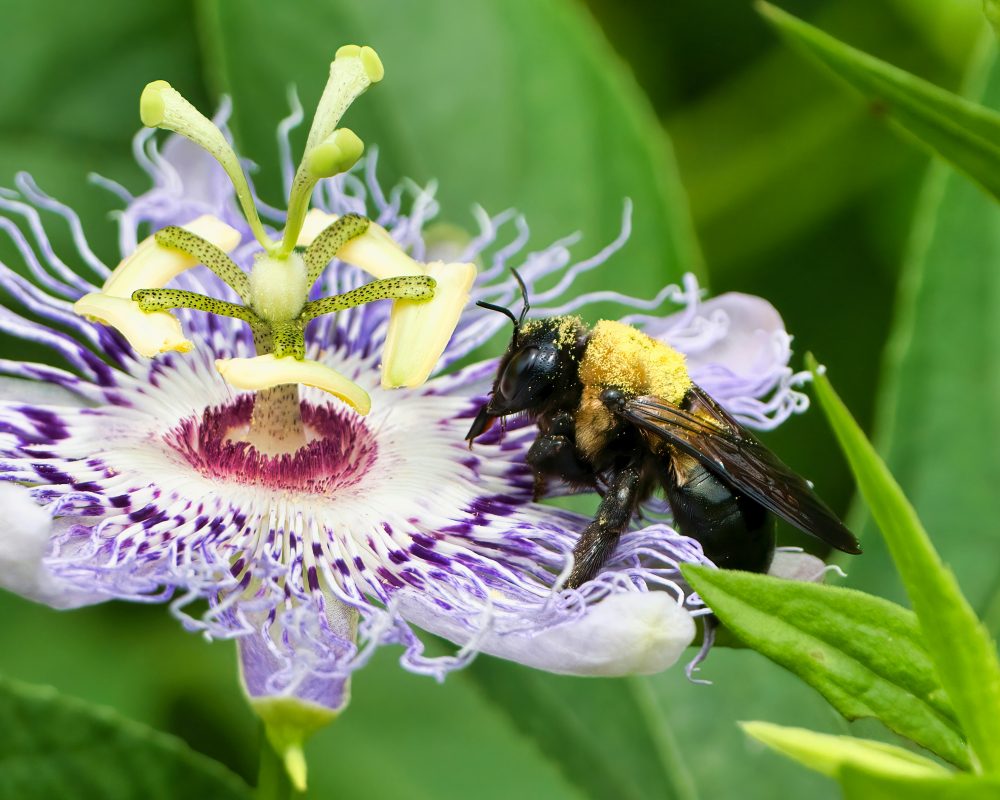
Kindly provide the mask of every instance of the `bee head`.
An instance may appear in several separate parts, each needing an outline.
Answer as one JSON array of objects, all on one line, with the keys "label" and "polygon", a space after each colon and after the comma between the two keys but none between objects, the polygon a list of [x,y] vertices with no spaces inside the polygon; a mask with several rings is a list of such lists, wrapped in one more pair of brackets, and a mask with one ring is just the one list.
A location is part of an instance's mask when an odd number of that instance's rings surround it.
[{"label": "bee head", "polygon": [[509,309],[483,302],[477,305],[506,314],[515,323],[512,339],[500,361],[489,401],[481,411],[468,437],[470,441],[485,431],[496,418],[523,411],[537,413],[543,410],[547,404],[572,392],[578,383],[579,361],[588,330],[584,323],[576,316],[562,316],[529,320],[525,319],[529,305],[526,289],[520,275],[513,271],[524,295],[524,308],[518,318]]}]

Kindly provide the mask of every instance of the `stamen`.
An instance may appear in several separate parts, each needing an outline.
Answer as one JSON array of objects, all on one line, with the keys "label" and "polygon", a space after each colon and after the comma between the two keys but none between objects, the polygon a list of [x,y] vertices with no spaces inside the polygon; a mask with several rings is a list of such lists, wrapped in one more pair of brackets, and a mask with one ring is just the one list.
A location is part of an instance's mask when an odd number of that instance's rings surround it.
[{"label": "stamen", "polygon": [[342,294],[323,298],[306,304],[301,315],[301,320],[308,321],[322,315],[385,299],[423,301],[428,301],[434,297],[436,281],[428,276],[405,276],[374,281]]},{"label": "stamen", "polygon": [[384,68],[376,52],[368,46],[346,45],[338,50],[330,67],[329,79],[317,107],[304,150],[307,155],[311,150],[329,137],[335,130],[342,116],[354,101],[359,96],[372,84],[381,80],[384,75]]},{"label": "stamen", "polygon": [[309,286],[313,285],[327,266],[336,256],[339,251],[352,240],[364,234],[370,226],[370,222],[367,218],[354,214],[345,214],[328,226],[309,244],[304,255],[308,271],[307,279]]},{"label": "stamen", "polygon": [[136,290],[131,299],[138,303],[141,310],[146,313],[172,310],[178,308],[187,308],[202,311],[207,313],[239,319],[252,325],[261,324],[261,320],[249,309],[243,306],[186,290],[159,288]]},{"label": "stamen", "polygon": [[325,140],[311,150],[307,151],[293,182],[289,197],[289,206],[281,249],[279,255],[291,252],[296,245],[314,188],[319,179],[329,177],[349,170],[360,158],[364,150],[363,141],[347,128],[336,130]]},{"label": "stamen", "polygon": [[361,415],[366,415],[371,409],[370,397],[366,391],[339,373],[321,363],[306,359],[300,360],[290,357],[277,358],[273,353],[250,358],[217,359],[216,367],[226,382],[239,389],[259,391],[283,385],[300,383],[323,390],[345,401]]},{"label": "stamen", "polygon": [[189,139],[204,149],[218,161],[232,181],[245,216],[256,239],[267,251],[273,251],[276,246],[266,234],[255,206],[250,188],[237,156],[220,130],[165,81],[160,80],[147,84],[140,98],[140,115],[144,125],[173,131]]},{"label": "stamen", "polygon": [[249,279],[246,273],[222,250],[193,232],[177,226],[168,226],[158,231],[154,237],[157,243],[163,247],[178,250],[190,256],[210,270],[224,282],[236,291],[245,304],[250,301]]}]

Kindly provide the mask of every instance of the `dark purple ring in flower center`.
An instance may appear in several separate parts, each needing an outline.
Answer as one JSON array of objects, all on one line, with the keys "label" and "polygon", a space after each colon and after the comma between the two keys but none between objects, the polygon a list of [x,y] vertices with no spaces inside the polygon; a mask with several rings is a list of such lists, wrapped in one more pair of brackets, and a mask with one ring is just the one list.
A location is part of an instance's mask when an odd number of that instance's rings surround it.
[{"label": "dark purple ring in flower center", "polygon": [[243,395],[230,404],[206,409],[200,418],[193,416],[185,419],[164,435],[164,441],[184,457],[191,466],[204,476],[273,489],[296,490],[326,495],[356,485],[375,464],[378,450],[377,442],[362,420],[354,412],[325,405],[301,404],[302,418],[310,441],[295,452],[277,455],[264,455],[248,442],[235,440],[249,428],[254,402],[252,395]]}]

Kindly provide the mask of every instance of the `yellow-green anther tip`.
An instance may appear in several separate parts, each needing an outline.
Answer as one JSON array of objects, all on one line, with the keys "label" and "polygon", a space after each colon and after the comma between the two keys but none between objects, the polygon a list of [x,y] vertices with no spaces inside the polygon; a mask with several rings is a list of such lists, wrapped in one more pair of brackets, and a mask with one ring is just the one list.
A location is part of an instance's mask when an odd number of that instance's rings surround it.
[{"label": "yellow-green anther tip", "polygon": [[336,50],[335,59],[356,57],[360,59],[364,70],[371,83],[378,83],[384,76],[384,67],[378,55],[374,49],[368,46],[345,45]]},{"label": "yellow-green anther tip", "polygon": [[140,97],[140,115],[142,123],[148,127],[157,127],[163,122],[165,111],[165,103],[162,96],[163,90],[172,88],[169,83],[163,80],[157,80],[147,84]]},{"label": "yellow-green anther tip", "polygon": [[306,160],[306,167],[310,174],[317,178],[329,177],[349,170],[360,158],[364,151],[364,144],[360,138],[349,129],[344,128],[336,131],[326,140],[312,149],[308,154]]},{"label": "yellow-green anther tip", "polygon": [[360,57],[365,71],[372,83],[378,83],[384,76],[384,67],[377,53],[373,48],[365,46],[361,48]]},{"label": "yellow-green anther tip", "polygon": [[353,44],[348,44],[340,47],[335,54],[335,59],[344,58],[355,57],[359,55],[361,51],[361,47]]}]

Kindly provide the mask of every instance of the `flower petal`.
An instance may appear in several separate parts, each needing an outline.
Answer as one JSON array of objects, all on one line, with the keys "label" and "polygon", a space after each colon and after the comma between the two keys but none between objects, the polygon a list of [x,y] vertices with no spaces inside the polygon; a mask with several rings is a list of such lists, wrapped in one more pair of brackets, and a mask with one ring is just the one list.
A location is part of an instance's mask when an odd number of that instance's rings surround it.
[{"label": "flower petal", "polygon": [[129,299],[111,296],[101,293],[89,293],[74,304],[74,310],[78,314],[114,328],[120,332],[140,355],[149,358],[168,351],[189,352],[195,345],[184,336],[179,321],[167,312],[143,312],[138,303]]},{"label": "flower petal", "polygon": [[[141,243],[133,254],[123,259],[106,281],[101,291],[86,294],[74,304],[74,312],[117,329],[140,355],[149,358],[168,351],[189,352],[195,345],[184,336],[179,322],[168,312],[145,313],[131,297],[135,290],[147,288],[162,288],[181,273],[195,266],[198,261],[183,253],[162,247],[150,236]],[[240,233],[214,216],[202,215],[183,227],[228,252],[240,242]]]},{"label": "flower petal", "polygon": [[768,574],[772,576],[792,580],[807,582],[822,582],[827,569],[826,563],[815,556],[801,551],[779,549],[775,551],[774,556]]},{"label": "flower petal", "polygon": [[308,359],[299,360],[289,356],[277,358],[272,353],[251,358],[216,359],[216,367],[226,382],[237,388],[257,391],[285,384],[299,383],[320,389],[333,395],[347,403],[361,415],[367,414],[371,407],[370,397],[365,390],[328,366]]},{"label": "flower petal", "polygon": [[776,309],[764,299],[741,293],[727,293],[701,303],[700,313],[709,319],[724,316],[728,323],[725,332],[700,351],[687,354],[693,370],[704,365],[726,369],[737,375],[754,375],[770,371],[776,366],[784,367],[787,362],[787,355],[775,349],[775,332],[784,333],[784,325]]},{"label": "flower petal", "polygon": [[476,272],[475,264],[434,262],[427,265],[426,273],[437,281],[433,298],[427,301],[398,300],[394,302],[383,352],[382,385],[388,388],[415,387],[425,382],[436,366],[454,331],[460,316],[467,303]]},{"label": "flower petal", "polygon": [[[580,618],[541,631],[529,633],[514,632],[498,633],[493,627],[475,640],[476,650],[537,668],[562,674],[609,677],[660,672],[675,663],[695,636],[694,620],[669,593],[654,591],[611,594],[592,606]],[[427,598],[409,592],[402,594],[399,611],[406,619],[424,629],[460,644],[467,644],[472,638],[467,627],[444,613]]]},{"label": "flower petal", "polygon": [[4,507],[5,521],[0,538],[0,587],[36,601],[58,608],[72,608],[102,600],[103,596],[65,587],[43,567],[43,559],[47,552],[54,526],[66,527],[72,520],[63,519],[54,524],[49,514],[35,502],[29,490],[17,484],[0,483],[0,506]]}]

